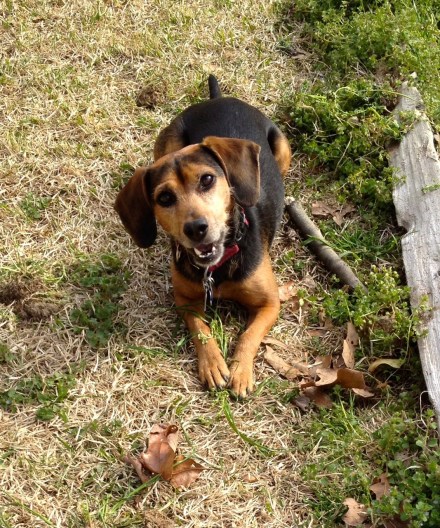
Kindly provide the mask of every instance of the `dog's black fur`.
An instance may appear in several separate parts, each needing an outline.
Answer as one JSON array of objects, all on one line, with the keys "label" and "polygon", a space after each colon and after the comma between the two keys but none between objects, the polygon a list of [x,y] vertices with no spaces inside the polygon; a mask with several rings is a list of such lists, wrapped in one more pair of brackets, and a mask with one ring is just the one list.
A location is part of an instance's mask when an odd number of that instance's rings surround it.
[{"label": "dog's black fur", "polygon": [[[284,189],[280,170],[274,157],[275,143],[281,134],[278,128],[256,108],[238,99],[231,97],[221,97],[221,92],[217,81],[213,75],[209,76],[210,100],[192,106],[182,112],[168,127],[178,131],[183,141],[183,146],[200,143],[208,136],[244,139],[251,140],[261,147],[259,159],[260,171],[260,196],[256,205],[249,207],[237,205],[230,219],[231,230],[227,245],[239,244],[240,252],[212,273],[216,286],[227,280],[242,281],[254,271],[260,262],[265,244],[270,247],[282,217],[284,204]],[[188,279],[199,282],[203,279],[204,270],[193,265],[190,257],[184,250],[176,260],[176,244],[172,242],[174,262],[181,273]],[[243,225],[242,209],[245,214],[248,223]],[[167,128],[163,133],[163,137],[167,137]],[[238,241],[237,235],[239,231],[241,236]],[[157,140],[161,143],[161,135]]]}]

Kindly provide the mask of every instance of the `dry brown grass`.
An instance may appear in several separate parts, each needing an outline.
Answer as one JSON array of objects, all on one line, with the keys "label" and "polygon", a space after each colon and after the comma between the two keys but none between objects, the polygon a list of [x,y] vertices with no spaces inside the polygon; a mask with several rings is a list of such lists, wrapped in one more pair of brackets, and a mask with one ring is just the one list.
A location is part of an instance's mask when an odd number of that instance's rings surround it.
[{"label": "dry brown grass", "polygon": [[[239,438],[227,423],[221,397],[201,391],[191,347],[179,344],[184,331],[173,309],[165,238],[147,252],[134,248],[111,207],[125,169],[150,161],[155,135],[180,109],[205,94],[207,73],[216,74],[225,90],[273,114],[284,90],[294,88],[303,79],[296,63],[278,51],[273,3],[262,0],[165,2],[119,1],[104,2],[31,0],[1,4],[0,149],[0,262],[2,287],[19,280],[28,285],[24,297],[53,307],[38,317],[22,317],[16,310],[18,299],[0,304],[0,343],[7,346],[9,358],[0,363],[0,393],[17,386],[20,381],[72,373],[76,382],[55,418],[47,422],[37,420],[35,413],[42,403],[32,399],[17,406],[16,412],[0,411],[0,525],[7,527],[102,527],[106,526],[271,527],[312,526],[314,521],[302,503],[308,489],[298,475],[302,455],[297,451],[293,434],[301,434],[303,416],[282,398],[291,390],[258,358],[256,371],[260,389],[248,402],[231,404],[236,426],[250,437],[276,451],[269,458]],[[133,275],[122,298],[117,320],[127,326],[126,335],[115,333],[105,347],[95,350],[70,325],[72,308],[85,300],[89,294],[71,282],[70,271],[81,256],[93,260],[105,253],[116,254]],[[128,494],[139,485],[133,471],[119,460],[122,453],[141,448],[151,426],[158,421],[177,421],[184,433],[182,447],[210,468],[189,490],[174,491],[167,483],[160,482],[128,499]],[[290,344],[298,357],[305,358],[313,349],[307,337],[305,312],[292,312],[285,306],[272,334]],[[279,282],[317,275],[314,265],[289,228],[283,227],[273,250],[275,260],[293,246],[305,265],[300,277],[291,265],[276,263]],[[226,338],[233,340],[241,318],[229,315],[229,304],[219,308],[225,321]],[[338,335],[321,344],[329,350],[338,345]],[[147,108],[135,105],[143,89]],[[298,178],[297,166],[289,177]]]}]

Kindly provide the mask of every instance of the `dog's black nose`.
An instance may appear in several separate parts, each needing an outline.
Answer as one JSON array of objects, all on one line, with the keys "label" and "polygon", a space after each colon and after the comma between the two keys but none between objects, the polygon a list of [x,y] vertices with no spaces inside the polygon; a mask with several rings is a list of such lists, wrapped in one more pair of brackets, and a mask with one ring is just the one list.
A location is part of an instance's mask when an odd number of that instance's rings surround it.
[{"label": "dog's black nose", "polygon": [[184,233],[187,237],[193,241],[197,242],[201,242],[205,236],[207,232],[208,228],[208,223],[206,218],[202,217],[190,222],[185,223],[183,229]]}]

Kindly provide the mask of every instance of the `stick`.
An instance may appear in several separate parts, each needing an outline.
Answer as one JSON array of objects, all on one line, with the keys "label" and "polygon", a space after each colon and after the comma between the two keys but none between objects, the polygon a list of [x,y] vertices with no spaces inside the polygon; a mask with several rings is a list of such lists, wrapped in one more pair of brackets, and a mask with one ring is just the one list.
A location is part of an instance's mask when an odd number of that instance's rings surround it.
[{"label": "stick", "polygon": [[286,198],[286,209],[295,227],[302,239],[307,242],[307,246],[324,265],[329,271],[333,273],[345,284],[354,289],[360,285],[365,291],[366,288],[357,277],[349,266],[339,257],[335,251],[328,246],[320,230],[312,220],[308,216],[299,202],[292,198]]}]

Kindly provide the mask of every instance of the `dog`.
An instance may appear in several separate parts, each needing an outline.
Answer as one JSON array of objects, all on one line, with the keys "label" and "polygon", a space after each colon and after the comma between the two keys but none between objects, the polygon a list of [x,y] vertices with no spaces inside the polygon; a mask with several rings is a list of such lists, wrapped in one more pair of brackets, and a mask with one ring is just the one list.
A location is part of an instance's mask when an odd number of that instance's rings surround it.
[{"label": "dog", "polygon": [[[255,108],[236,98],[222,96],[217,79],[211,75],[208,80],[210,99],[187,108],[160,132],[154,147],[154,162],[151,166],[137,168],[131,178],[118,194],[115,207],[126,229],[139,247],[150,247],[157,237],[157,222],[170,237],[172,254],[171,274],[176,307],[183,316],[197,353],[200,380],[211,389],[228,387],[236,397],[244,398],[253,391],[253,365],[260,343],[277,319],[280,305],[278,289],[269,258],[269,249],[282,218],[284,203],[284,190],[282,178],[290,166],[291,152],[288,140],[275,124]],[[228,367],[206,321],[205,312],[213,298],[225,298],[239,303],[248,311],[249,317],[246,329],[239,338]]]}]

